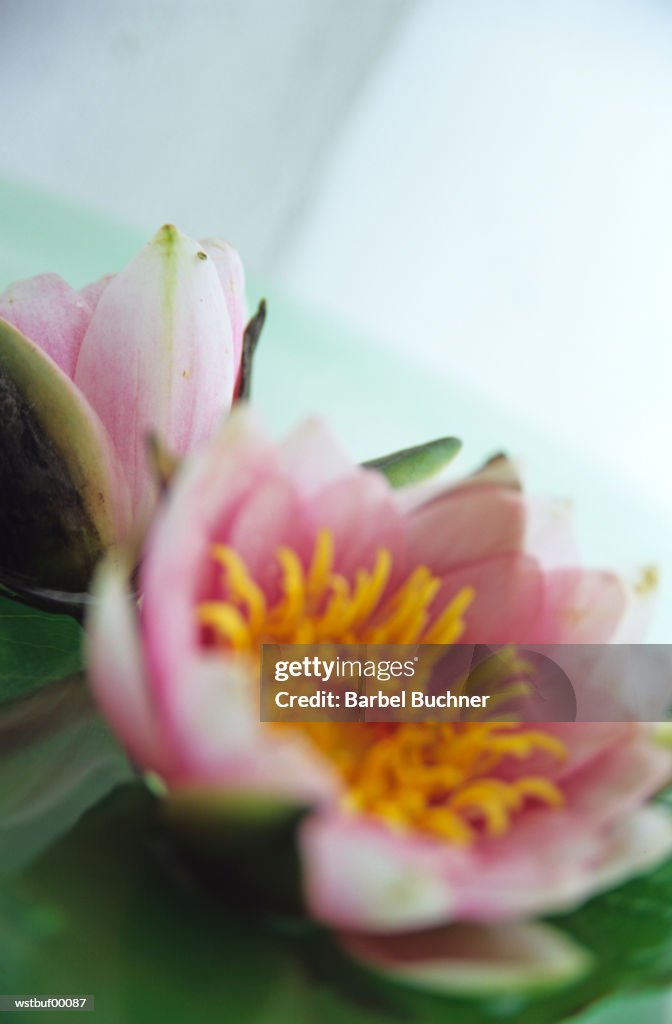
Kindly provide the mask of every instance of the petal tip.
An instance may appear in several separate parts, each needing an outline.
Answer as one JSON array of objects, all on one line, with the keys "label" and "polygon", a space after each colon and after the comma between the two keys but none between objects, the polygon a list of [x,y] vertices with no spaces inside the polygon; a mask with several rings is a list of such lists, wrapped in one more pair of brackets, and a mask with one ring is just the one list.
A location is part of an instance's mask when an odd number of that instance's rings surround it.
[{"label": "petal tip", "polygon": [[162,246],[167,248],[171,248],[186,240],[190,241],[173,223],[166,223],[160,227],[151,240],[150,245]]}]

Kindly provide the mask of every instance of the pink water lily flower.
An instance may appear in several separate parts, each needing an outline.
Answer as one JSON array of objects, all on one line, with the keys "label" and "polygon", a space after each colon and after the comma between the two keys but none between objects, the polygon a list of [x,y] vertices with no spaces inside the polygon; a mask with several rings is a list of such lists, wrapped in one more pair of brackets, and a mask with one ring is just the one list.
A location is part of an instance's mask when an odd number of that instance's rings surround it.
[{"label": "pink water lily flower", "polygon": [[308,422],[279,446],[269,441],[248,413],[235,413],[208,448],[184,466],[149,535],[141,572],[142,609],[137,612],[122,572],[109,566],[99,575],[96,606],[89,623],[90,677],[99,702],[138,764],[162,776],[174,804],[187,806],[226,794],[263,794],[311,808],[298,829],[305,903],[313,916],[342,932],[347,947],[379,968],[419,978],[454,977],[445,965],[462,961],[458,976],[497,979],[499,956],[520,957],[516,977],[579,970],[582,957],[530,917],[565,908],[654,864],[672,851],[672,824],[667,812],[648,800],[671,776],[672,758],[655,740],[652,726],[636,722],[586,723],[305,724],[280,727],[259,723],[258,655],[261,642],[506,643],[608,642],[627,637],[640,596],[614,574],[557,565],[559,554],[572,551],[564,506],[532,509],[503,461],[455,485],[421,485],[394,491],[381,474],[354,466],[319,422]]},{"label": "pink water lily flower", "polygon": [[[209,437],[219,419],[231,406],[239,374],[245,314],[243,269],[234,248],[220,240],[193,241],[171,225],[165,225],[125,268],[77,291],[56,274],[44,274],[13,284],[0,297],[0,372],[20,417],[31,420],[32,433],[48,438],[44,445],[55,451],[71,480],[103,549],[124,531],[130,520],[135,524],[145,521],[155,499],[156,486],[147,455],[147,433],[154,432],[173,453],[184,454]],[[25,457],[37,459],[32,449]]]}]

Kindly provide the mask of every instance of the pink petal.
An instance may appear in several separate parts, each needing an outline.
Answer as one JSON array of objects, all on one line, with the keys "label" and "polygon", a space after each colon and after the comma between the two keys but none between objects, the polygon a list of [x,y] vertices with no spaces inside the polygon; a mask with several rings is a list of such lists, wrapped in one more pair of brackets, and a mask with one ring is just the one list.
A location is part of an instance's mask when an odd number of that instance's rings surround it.
[{"label": "pink petal", "polygon": [[428,565],[436,575],[443,575],[460,566],[492,556],[513,553],[521,549],[524,537],[526,514],[525,500],[515,490],[492,486],[453,488],[440,497],[414,510],[408,517],[410,557],[416,562]]},{"label": "pink petal", "polygon": [[544,812],[521,823],[506,836],[478,852],[468,873],[463,873],[459,881],[460,904],[456,915],[462,919],[480,921],[510,920],[526,916],[569,910],[594,894],[654,867],[672,851],[672,818],[665,808],[643,807],[619,819],[607,828],[590,828],[589,823],[566,812]]},{"label": "pink petal", "polygon": [[522,488],[518,471],[514,462],[504,455],[497,455],[474,473],[455,482],[448,482],[440,476],[421,483],[396,490],[395,496],[400,508],[407,514],[424,505],[441,498],[453,491],[462,491],[473,488],[492,487],[521,492]]},{"label": "pink petal", "polygon": [[644,874],[658,865],[672,854],[672,819],[667,809],[653,805],[649,805],[640,808],[615,824],[610,831],[607,852],[592,880],[591,891],[604,891],[616,886],[629,878]]},{"label": "pink petal", "polygon": [[593,881],[608,852],[605,836],[600,830],[587,828],[562,811],[549,811],[519,819],[507,835],[466,848],[418,834],[398,832],[363,817],[323,814],[312,817],[302,825],[300,844],[305,867],[304,882],[307,903],[314,917],[338,928],[373,933],[406,932],[459,920],[490,922],[513,919],[573,906],[592,891]]},{"label": "pink petal", "polygon": [[320,418],[312,418],[303,422],[278,446],[276,456],[276,466],[279,474],[286,477],[302,499],[309,499],[329,485],[352,476],[361,471],[354,465],[352,460],[342,448],[325,423]]},{"label": "pink petal", "polygon": [[385,550],[391,553],[394,585],[407,568],[405,526],[387,483],[381,476],[370,471],[359,470],[346,480],[337,481],[321,490],[309,503],[307,512],[314,536],[321,528],[328,528],[334,538],[335,568],[347,578],[353,580],[357,569],[371,569],[379,551]]},{"label": "pink petal", "polygon": [[485,644],[542,642],[540,635],[540,616],[543,609],[544,591],[543,577],[535,560],[522,554],[504,554],[465,565],[446,574],[433,606],[434,614],[439,615],[453,597],[466,587],[474,588],[475,596],[465,615],[466,628],[460,642]]},{"label": "pink petal", "polygon": [[224,653],[205,653],[193,658],[188,670],[176,683],[162,710],[168,732],[163,741],[174,751],[175,764],[166,780],[177,788],[194,785],[204,788],[213,787],[224,793],[255,793],[287,798],[296,803],[312,804],[336,797],[341,784],[330,766],[307,740],[293,732],[285,733],[262,727],[259,720],[258,680],[255,668],[247,659],[233,657]]},{"label": "pink petal", "polygon": [[249,497],[242,502],[235,518],[227,532],[226,540],[242,557],[252,577],[262,588],[271,601],[279,596],[280,569],[276,557],[278,549],[283,546],[289,547],[307,562],[313,547],[313,536],[306,531],[305,511],[291,485],[283,478],[274,475],[263,480]]},{"label": "pink petal", "polygon": [[[343,814],[321,814],[303,824],[300,843],[306,869],[305,888],[308,906],[318,918],[337,927],[368,932],[405,931],[453,920],[498,921],[569,908],[603,887],[607,878],[618,882],[657,863],[672,847],[672,817],[666,810],[651,817],[637,808],[670,778],[672,755],[654,743],[649,728],[639,725],[556,724],[549,727],[572,748],[572,731],[581,734],[564,771],[557,774],[567,798],[565,807],[528,809],[515,819],[509,832],[500,837],[482,838],[472,847],[455,846],[430,836],[393,830],[366,817]],[[535,772],[535,765],[526,763],[526,771]]]},{"label": "pink petal", "polygon": [[420,841],[393,833],[385,827],[366,818],[335,813],[311,816],[301,827],[299,841],[304,867],[304,892],[307,905],[317,919],[342,929],[375,932],[405,931],[443,923],[454,918],[456,895],[446,876],[445,856],[452,857],[466,869],[470,857],[464,851],[441,844]]},{"label": "pink petal", "polygon": [[231,324],[213,260],[199,258],[200,247],[170,226],[165,226],[126,268],[116,275],[104,290],[83,341],[74,379],[99,414],[115,446],[129,482],[134,514],[142,520],[150,511],[155,495],[155,485],[147,454],[147,434],[155,431],[169,450],[181,455],[209,437],[220,417],[230,408],[235,380],[234,375]]},{"label": "pink petal", "polygon": [[431,930],[393,935],[341,934],[338,939],[349,955],[374,971],[399,983],[437,993],[478,996],[510,993],[517,997],[522,993],[567,984],[585,974],[591,963],[591,957],[565,934],[546,924],[530,923],[515,923],[504,925],[479,925],[457,924]]},{"label": "pink petal", "polygon": [[622,580],[614,573],[603,571],[592,571],[577,569],[565,569],[551,572],[547,577],[543,628],[538,642],[578,644],[597,644],[610,642],[626,610],[627,596]]},{"label": "pink petal", "polygon": [[105,274],[97,280],[88,284],[79,290],[79,293],[87,303],[92,314],[98,304],[100,298],[110,282],[114,278],[115,274]]},{"label": "pink petal", "polygon": [[163,741],[146,674],[138,628],[135,602],[130,593],[124,567],[116,567],[108,562],[99,570],[93,590],[93,603],[87,619],[87,655],[89,680],[103,712],[117,731],[131,754],[144,768],[152,769],[164,776],[170,775],[173,756],[170,746]]},{"label": "pink petal", "polygon": [[579,553],[572,525],[572,507],[569,501],[528,499],[526,501],[526,532],[524,542],[524,549],[536,557],[545,571],[579,564]]},{"label": "pink petal", "polygon": [[73,377],[77,360],[84,335],[91,319],[92,309],[87,301],[56,274],[47,273],[12,284],[0,297],[0,317],[11,324],[32,341],[59,366],[68,377]]},{"label": "pink petal", "polygon": [[641,724],[629,725],[629,735],[605,750],[601,757],[595,759],[579,771],[574,771],[563,783],[567,805],[574,814],[585,816],[592,824],[608,821],[624,816],[648,799],[672,780],[672,752],[653,741],[650,726]]},{"label": "pink petal", "polygon": [[242,349],[243,336],[247,318],[245,291],[245,279],[242,261],[236,250],[227,242],[221,239],[208,239],[201,240],[199,244],[212,260],[223,290],[232,326],[233,342],[233,361],[237,377]]},{"label": "pink petal", "polygon": [[195,608],[198,601],[207,598],[212,561],[211,549],[214,542],[225,540],[238,508],[263,477],[272,455],[272,447],[247,408],[237,407],[209,445],[185,463],[178,473],[169,501],[161,506],[147,541],[141,577],[141,588],[144,595],[142,618],[149,668],[162,692],[169,695],[177,681],[186,673],[199,643],[200,631],[196,621]]},{"label": "pink petal", "polygon": [[[504,837],[482,840],[474,850],[470,869],[457,878],[452,871],[451,876],[460,896],[459,916],[471,920],[494,920],[567,909],[603,887],[606,877],[619,882],[656,863],[672,848],[672,818],[666,810],[651,823],[648,815],[640,821],[645,829],[638,847],[634,841],[636,826],[629,827],[643,811],[636,809],[671,777],[672,756],[653,742],[646,726],[620,726],[626,738],[611,744],[602,755],[584,763],[581,769],[561,781],[566,803],[561,809],[542,808],[525,812]],[[576,724],[554,727],[557,734],[579,728],[589,735],[596,727]]]},{"label": "pink petal", "polygon": [[[279,569],[276,556],[281,545],[291,547],[307,565],[313,553],[317,532],[324,527],[330,528],[334,534],[337,568],[347,574],[370,563],[381,545],[395,553],[403,542],[403,525],[394,505],[386,482],[376,474],[361,471],[325,443],[321,462],[318,467],[317,454],[321,442],[331,440],[322,431],[321,424],[310,422],[299,429],[268,461],[265,474],[250,491],[220,516],[214,539],[224,541],[239,551],[252,575],[272,599],[277,592]],[[304,465],[300,475],[301,454],[309,467],[315,466],[315,474],[309,474]]]},{"label": "pink petal", "polygon": [[540,765],[535,757],[525,760],[525,774],[534,774],[541,770],[547,776],[555,780],[565,780],[575,774],[585,770],[608,751],[631,741],[633,734],[639,727],[630,722],[611,721],[607,722],[547,722],[543,724],[543,731],[558,738],[565,746],[567,754],[566,758],[558,759],[545,754],[538,755],[544,762]]}]

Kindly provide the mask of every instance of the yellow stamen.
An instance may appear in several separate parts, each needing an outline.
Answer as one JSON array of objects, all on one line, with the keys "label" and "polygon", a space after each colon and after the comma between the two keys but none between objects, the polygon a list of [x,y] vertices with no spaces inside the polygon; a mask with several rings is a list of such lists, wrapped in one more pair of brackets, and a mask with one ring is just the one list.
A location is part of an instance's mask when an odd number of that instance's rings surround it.
[{"label": "yellow stamen", "polygon": [[250,621],[250,629],[253,633],[262,628],[266,615],[266,603],[263,593],[257,584],[252,580],[242,559],[239,554],[229,547],[222,545],[215,545],[212,552],[215,560],[225,568],[227,574],[226,583],[233,599],[242,602],[247,609]]},{"label": "yellow stamen", "polygon": [[[296,725],[332,763],[345,782],[344,806],[354,813],[372,815],[392,828],[421,831],[461,845],[473,842],[481,833],[495,837],[506,832],[514,818],[530,801],[556,808],[564,800],[559,786],[538,771],[545,759],[554,762],[566,755],[564,744],[543,730],[506,722],[490,721],[486,723],[304,723]],[[475,595],[472,587],[463,587],[437,611],[434,606],[442,582],[424,565],[418,566],[394,588],[390,585],[393,567],[390,551],[380,548],[370,569],[358,569],[351,580],[338,572],[332,532],[325,528],[318,532],[313,552],[306,567],[295,551],[283,546],[275,554],[280,573],[279,597],[270,602],[237,552],[225,545],[214,545],[212,556],[222,570],[221,595],[198,605],[197,620],[204,628],[204,641],[257,657],[261,643],[447,644],[456,643],[464,632],[464,617]],[[523,774],[524,762],[534,758],[535,774]]]},{"label": "yellow stamen", "polygon": [[315,625],[317,638],[321,641],[327,640],[334,635],[342,636],[347,622],[349,587],[347,580],[342,575],[334,575],[329,584],[332,594],[323,616],[317,619]]},{"label": "yellow stamen", "polygon": [[219,638],[237,650],[249,649],[251,634],[245,619],[237,609],[231,605],[214,602],[205,602],[198,607],[198,618],[202,625],[212,627]]},{"label": "yellow stamen", "polygon": [[313,559],[308,573],[307,586],[308,591],[311,595],[320,596],[328,586],[333,562],[333,538],[330,530],[323,529],[318,532]]},{"label": "yellow stamen", "polygon": [[359,570],[356,587],[353,597],[353,619],[359,624],[365,622],[379,603],[388,581],[391,569],[391,556],[387,550],[381,549],[377,555],[373,570],[369,573],[365,570]]},{"label": "yellow stamen", "polygon": [[[330,722],[317,725],[305,723],[300,727],[340,772],[349,789],[344,805],[354,812],[378,817],[396,829],[402,828],[438,835],[459,845],[473,842],[481,831],[495,838],[508,830],[515,815],[531,802],[557,808],[563,804],[563,792],[551,779],[539,774],[517,776],[510,769],[504,777],[495,774],[504,761],[515,762],[546,754],[552,764],[566,755],[564,744],[538,729],[529,729],[513,723],[472,723],[428,724],[394,723],[374,725]],[[349,747],[352,756],[343,757],[343,749]]]},{"label": "yellow stamen", "polygon": [[280,572],[280,598],[270,607],[260,586],[252,579],[242,557],[230,547],[220,544],[213,546],[213,558],[223,569],[222,583],[223,599],[206,602],[199,613],[201,623],[212,628],[220,643],[255,651],[261,643],[452,643],[459,639],[464,629],[464,615],[473,597],[473,590],[467,586],[458,592],[432,621],[431,608],[442,582],[425,566],[418,566],[390,593],[392,559],[389,550],[381,549],[377,552],[372,568],[358,570],[352,583],[335,569],[333,534],[326,528],[318,532],[313,553],[307,569],[293,549],[283,546],[275,553]]},{"label": "yellow stamen", "polygon": [[435,622],[426,635],[424,642],[438,644],[447,644],[454,643],[459,637],[459,633],[456,633],[456,628],[462,617],[473,600],[476,592],[470,587],[464,587],[452,600],[443,613]]},{"label": "yellow stamen", "polygon": [[297,622],[303,610],[306,594],[306,582],[303,567],[298,556],[292,549],[281,547],[276,554],[283,574],[284,601],[271,612],[276,615],[277,619],[287,627]]}]

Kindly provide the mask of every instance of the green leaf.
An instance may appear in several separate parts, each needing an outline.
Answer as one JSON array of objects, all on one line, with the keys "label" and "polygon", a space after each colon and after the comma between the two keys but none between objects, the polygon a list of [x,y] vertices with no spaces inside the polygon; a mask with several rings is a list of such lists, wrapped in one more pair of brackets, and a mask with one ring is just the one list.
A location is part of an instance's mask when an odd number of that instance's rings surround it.
[{"label": "green leaf", "polygon": [[222,863],[216,890],[173,841],[159,814],[158,801],[140,784],[120,786],[29,869],[0,888],[0,958],[4,991],[77,991],[95,994],[97,1020],[104,1024],[164,1024],[219,1021],[240,1024],[436,1024],[556,1024],[571,1017],[575,1024],[627,1024],[635,1012],[648,1024],[663,1024],[662,1001],[645,990],[668,984],[672,975],[672,863],[594,900],[577,911],[554,918],[552,924],[592,955],[592,969],[583,979],[539,993],[517,990],[492,996],[439,993],[382,976],[357,962],[326,932],[297,917],[273,917],[252,908]]},{"label": "green leaf", "polygon": [[140,784],[119,787],[22,877],[0,891],[0,956],[5,973],[0,986],[3,991],[85,992],[94,995],[96,1024],[210,1024],[214,1021],[267,1024],[299,1024],[304,1019],[301,1004],[307,994],[283,938],[250,913],[219,906],[197,882],[156,827],[153,798]]},{"label": "green leaf", "polygon": [[377,470],[385,475],[392,486],[397,488],[420,482],[437,474],[456,457],[462,446],[462,441],[452,437],[445,437],[368,461],[363,464],[366,468]]},{"label": "green leaf", "polygon": [[18,870],[53,842],[55,838],[69,830],[87,808],[94,804],[116,784],[131,777],[132,771],[126,755],[112,736],[97,710],[82,677],[72,677],[46,686],[34,693],[0,705],[0,877]]},{"label": "green leaf", "polygon": [[66,615],[55,615],[27,607],[0,596],[0,702],[33,690],[44,684],[79,672],[82,667],[82,646],[83,630],[74,619]]}]

